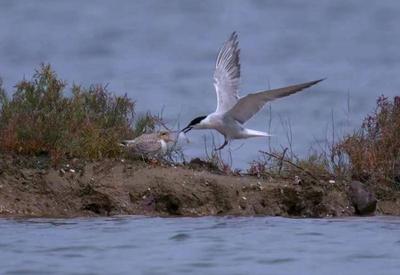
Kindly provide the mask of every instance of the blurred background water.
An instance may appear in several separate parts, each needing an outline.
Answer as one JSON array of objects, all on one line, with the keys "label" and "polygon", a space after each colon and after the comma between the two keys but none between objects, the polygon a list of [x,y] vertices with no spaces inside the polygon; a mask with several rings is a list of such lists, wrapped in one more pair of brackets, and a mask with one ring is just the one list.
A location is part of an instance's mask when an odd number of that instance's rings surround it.
[{"label": "blurred background water", "polygon": [[[295,153],[305,155],[313,144],[316,149],[332,138],[332,132],[339,137],[360,125],[363,117],[374,108],[376,98],[382,94],[393,96],[398,94],[400,63],[400,41],[398,29],[400,22],[400,4],[397,0],[369,1],[342,0],[300,1],[295,0],[273,1],[160,1],[117,1],[26,1],[1,0],[0,5],[0,75],[8,92],[23,77],[29,79],[41,62],[50,63],[62,79],[86,85],[96,83],[109,84],[109,89],[120,94],[126,93],[137,101],[137,111],[159,113],[174,127],[182,126],[196,116],[207,114],[215,109],[216,102],[212,79],[215,58],[220,47],[232,31],[238,31],[240,40],[242,71],[242,94],[267,88],[273,88],[327,77],[325,81],[303,93],[273,102],[270,110],[268,106],[247,124],[251,128],[270,131],[274,136],[270,140],[273,147],[288,146],[288,133]],[[268,143],[264,138],[231,143],[234,167],[244,167],[258,156],[258,150],[266,150]],[[185,146],[185,153],[190,157],[204,155],[203,135],[211,136],[207,131],[191,131],[190,136],[192,143]],[[217,145],[224,140],[215,133]]]},{"label": "blurred background water", "polygon": [[39,219],[27,220],[0,220],[0,273],[5,275],[28,274],[204,274],[295,274],[303,275],[326,274],[398,275],[400,268],[400,219],[391,217],[369,218],[324,219],[250,218],[228,218],[216,217],[194,218],[167,218],[116,217],[104,218],[58,220]]}]

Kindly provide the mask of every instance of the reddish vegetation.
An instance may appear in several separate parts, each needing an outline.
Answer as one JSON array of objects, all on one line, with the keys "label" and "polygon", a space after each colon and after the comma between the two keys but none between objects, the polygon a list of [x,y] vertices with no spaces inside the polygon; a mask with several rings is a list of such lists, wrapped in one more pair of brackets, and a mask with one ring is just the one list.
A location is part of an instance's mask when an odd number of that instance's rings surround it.
[{"label": "reddish vegetation", "polygon": [[383,184],[397,188],[400,187],[400,97],[395,97],[392,101],[382,95],[377,101],[377,105],[376,109],[371,115],[367,116],[361,128],[353,134],[345,138],[341,143],[337,145],[337,149],[346,153],[349,157],[352,177],[361,181],[368,181]]}]

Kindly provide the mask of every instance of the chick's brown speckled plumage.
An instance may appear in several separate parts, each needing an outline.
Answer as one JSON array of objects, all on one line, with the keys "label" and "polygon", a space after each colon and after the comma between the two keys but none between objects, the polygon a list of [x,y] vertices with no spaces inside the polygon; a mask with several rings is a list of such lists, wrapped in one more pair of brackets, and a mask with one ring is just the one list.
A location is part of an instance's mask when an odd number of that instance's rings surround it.
[{"label": "chick's brown speckled plumage", "polygon": [[162,131],[160,132],[147,134],[143,134],[132,140],[126,140],[121,143],[126,148],[127,152],[133,155],[151,157],[160,156],[164,155],[167,151],[168,147],[168,143],[173,141],[169,132]]}]

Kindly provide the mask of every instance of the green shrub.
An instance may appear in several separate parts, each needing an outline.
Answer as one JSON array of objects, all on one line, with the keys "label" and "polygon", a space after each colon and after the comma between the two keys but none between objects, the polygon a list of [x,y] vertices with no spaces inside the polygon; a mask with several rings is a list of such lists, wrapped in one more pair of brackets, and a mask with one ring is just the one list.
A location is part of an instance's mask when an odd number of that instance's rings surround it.
[{"label": "green shrub", "polygon": [[98,159],[104,157],[113,157],[120,154],[119,141],[134,136],[134,131],[132,127],[134,116],[134,102],[126,96],[118,96],[109,92],[106,86],[96,85],[85,88],[73,84],[69,97],[65,93],[66,83],[58,78],[49,65],[42,65],[34,75],[31,81],[24,80],[17,84],[11,97],[7,96],[4,89],[0,88],[0,149],[4,152],[13,152],[30,155],[47,154],[55,161],[65,157],[74,157],[92,159]]}]

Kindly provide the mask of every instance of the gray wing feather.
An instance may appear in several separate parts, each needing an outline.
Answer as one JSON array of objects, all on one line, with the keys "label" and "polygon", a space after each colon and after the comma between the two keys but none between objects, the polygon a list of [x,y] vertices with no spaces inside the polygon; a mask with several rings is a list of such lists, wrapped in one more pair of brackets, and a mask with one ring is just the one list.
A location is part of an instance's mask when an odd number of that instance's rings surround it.
[{"label": "gray wing feather", "polygon": [[228,112],[237,122],[244,123],[248,120],[255,114],[268,102],[278,98],[285,97],[298,92],[304,89],[314,85],[322,81],[324,79],[320,79],[315,81],[294,85],[276,89],[265,91],[249,94],[239,99],[238,103]]},{"label": "gray wing feather", "polygon": [[158,141],[146,141],[148,142],[144,142],[138,143],[132,148],[136,153],[145,154],[145,155],[149,154],[153,154],[158,153],[161,149],[161,143]]},{"label": "gray wing feather", "polygon": [[126,146],[127,150],[134,154],[138,154],[147,155],[155,154],[161,151],[161,144],[157,137],[157,134],[153,133],[149,134],[143,134],[133,140],[126,140],[121,142]]},{"label": "gray wing feather", "polygon": [[217,107],[216,112],[223,112],[227,111],[233,107],[237,102],[239,98],[238,91],[239,87],[240,75],[240,65],[239,58],[240,50],[238,47],[238,37],[236,32],[233,32],[230,37],[225,43],[221,49],[217,57],[216,62],[216,66],[214,74],[214,84],[217,96]]}]

